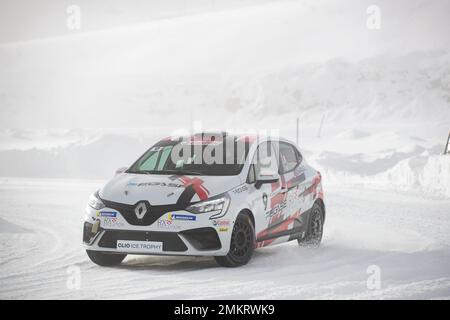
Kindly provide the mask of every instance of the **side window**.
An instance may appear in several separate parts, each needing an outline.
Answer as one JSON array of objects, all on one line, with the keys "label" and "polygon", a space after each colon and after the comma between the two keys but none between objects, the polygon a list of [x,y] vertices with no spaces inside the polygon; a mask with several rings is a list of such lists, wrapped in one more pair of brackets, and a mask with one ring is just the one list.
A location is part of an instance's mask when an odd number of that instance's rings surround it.
[{"label": "side window", "polygon": [[164,167],[166,163],[168,158],[169,158],[172,148],[171,146],[167,146],[169,147],[165,147],[162,152],[160,158],[158,165],[158,170],[162,170],[166,169]]},{"label": "side window", "polygon": [[281,142],[279,143],[280,163],[281,173],[283,174],[291,171],[295,169],[299,162],[298,155],[298,153],[295,147],[287,143]]},{"label": "side window", "polygon": [[247,182],[247,183],[251,184],[256,182],[255,167],[252,163],[252,165],[251,165],[248,173]]},{"label": "side window", "polygon": [[257,177],[262,170],[269,170],[274,172],[278,172],[278,163],[277,159],[276,154],[270,142],[264,142],[259,145],[252,163],[254,164],[255,170],[255,176]]},{"label": "side window", "polygon": [[159,152],[153,152],[144,162],[139,165],[139,170],[155,170],[159,154]]}]

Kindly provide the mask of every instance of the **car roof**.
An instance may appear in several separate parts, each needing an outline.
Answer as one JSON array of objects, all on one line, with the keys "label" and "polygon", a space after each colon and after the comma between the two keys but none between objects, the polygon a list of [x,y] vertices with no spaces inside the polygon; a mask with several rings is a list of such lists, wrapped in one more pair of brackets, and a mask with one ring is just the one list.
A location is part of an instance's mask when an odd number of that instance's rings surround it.
[{"label": "car roof", "polygon": [[260,134],[246,133],[229,133],[225,131],[219,131],[221,132],[213,131],[205,131],[199,132],[193,134],[181,136],[169,136],[162,140],[202,140],[207,139],[213,137],[220,137],[229,139],[233,139],[237,141],[245,141],[251,144],[256,141],[260,142],[269,141],[281,141],[296,145],[296,144],[288,139],[282,137],[276,136],[272,136]]}]

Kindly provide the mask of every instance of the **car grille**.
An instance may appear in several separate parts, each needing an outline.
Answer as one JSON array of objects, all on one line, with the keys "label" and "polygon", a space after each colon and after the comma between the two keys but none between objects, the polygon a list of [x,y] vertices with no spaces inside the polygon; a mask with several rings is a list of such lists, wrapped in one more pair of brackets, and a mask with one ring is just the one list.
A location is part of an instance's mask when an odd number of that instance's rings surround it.
[{"label": "car grille", "polygon": [[[160,217],[169,212],[180,210],[183,210],[187,207],[178,204],[168,205],[161,205],[155,206],[151,205],[148,201],[141,201],[133,205],[126,204],[114,202],[102,199],[102,201],[106,207],[113,209],[119,212],[129,224],[139,226],[148,226],[152,224],[157,221]],[[144,203],[147,211],[144,216],[140,219],[136,216],[135,210],[136,206],[140,203]]]},{"label": "car grille", "polygon": [[117,248],[117,240],[144,241],[154,241],[163,243],[163,251],[168,251],[179,252],[186,251],[187,247],[177,234],[172,232],[161,232],[139,231],[111,230],[106,230],[100,240],[98,246],[105,248]]}]

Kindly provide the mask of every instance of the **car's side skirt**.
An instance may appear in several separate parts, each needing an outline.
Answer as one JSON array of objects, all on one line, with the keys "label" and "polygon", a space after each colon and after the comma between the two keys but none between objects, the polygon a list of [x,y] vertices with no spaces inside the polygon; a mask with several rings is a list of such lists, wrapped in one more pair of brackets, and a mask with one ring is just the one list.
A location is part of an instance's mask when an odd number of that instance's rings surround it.
[{"label": "car's side skirt", "polygon": [[269,227],[268,233],[263,236],[258,237],[256,240],[257,243],[278,238],[285,236],[289,236],[288,241],[294,240],[302,237],[306,233],[309,220],[310,213],[310,209],[306,211],[300,215],[304,218],[302,223],[298,218],[294,222],[294,226],[292,229],[284,230],[274,233],[270,232],[270,229],[275,229],[286,220],[281,221],[275,225]]}]

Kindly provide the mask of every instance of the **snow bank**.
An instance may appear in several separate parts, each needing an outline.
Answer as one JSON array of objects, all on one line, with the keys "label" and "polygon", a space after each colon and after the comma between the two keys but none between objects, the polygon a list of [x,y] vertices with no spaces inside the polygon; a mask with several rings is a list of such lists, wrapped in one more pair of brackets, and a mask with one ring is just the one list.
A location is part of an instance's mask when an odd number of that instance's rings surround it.
[{"label": "snow bank", "polygon": [[418,191],[430,195],[450,197],[450,156],[445,155],[443,156],[421,156],[401,161],[393,168],[382,174],[378,175],[373,179],[373,184],[390,185],[402,191]]},{"label": "snow bank", "polygon": [[347,171],[335,171],[329,168],[323,168],[323,174],[325,183],[329,185],[362,185],[366,187],[389,190],[416,193],[437,198],[450,198],[450,155],[436,155],[434,156],[422,155],[409,158],[401,161],[392,168],[384,172],[374,175],[363,175],[353,174]]}]

